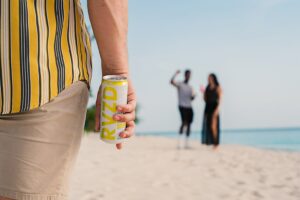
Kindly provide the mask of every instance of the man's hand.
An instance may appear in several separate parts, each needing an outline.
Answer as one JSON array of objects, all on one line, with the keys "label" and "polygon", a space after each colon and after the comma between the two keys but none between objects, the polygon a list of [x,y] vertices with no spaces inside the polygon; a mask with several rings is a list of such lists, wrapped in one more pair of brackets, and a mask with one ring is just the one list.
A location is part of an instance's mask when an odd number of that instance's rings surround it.
[{"label": "man's hand", "polygon": [[[128,50],[127,43],[128,21],[128,0],[88,0],[88,8],[90,20],[100,53],[101,57],[102,71],[102,75],[128,75]],[[117,121],[126,122],[127,125],[125,130],[119,136],[125,139],[133,135],[135,123],[134,125],[136,102],[136,98],[134,90],[129,79],[128,86],[128,105],[117,105],[117,110],[125,114],[119,114],[113,117]],[[95,132],[100,130],[101,93],[100,86],[97,97],[95,119]],[[116,144],[117,148],[121,150],[121,144]]]},{"label": "man's hand", "polygon": [[[120,137],[124,138],[128,138],[132,136],[134,134],[135,124],[134,119],[135,121],[135,119],[136,97],[134,89],[130,80],[128,82],[128,90],[127,105],[117,105],[117,111],[123,113],[114,115],[113,119],[117,121],[124,122],[126,122],[126,129],[122,132],[120,133]],[[95,120],[95,132],[99,132],[100,130],[100,126],[101,106],[101,85],[98,91],[96,103]],[[122,148],[122,144],[120,143],[116,145],[117,149],[121,149]]]}]

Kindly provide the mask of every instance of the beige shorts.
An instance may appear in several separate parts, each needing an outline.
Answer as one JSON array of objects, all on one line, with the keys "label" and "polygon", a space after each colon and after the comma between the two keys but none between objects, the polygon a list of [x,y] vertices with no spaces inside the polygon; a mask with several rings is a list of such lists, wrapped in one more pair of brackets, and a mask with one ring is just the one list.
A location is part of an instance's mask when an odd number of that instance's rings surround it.
[{"label": "beige shorts", "polygon": [[80,81],[75,83],[63,91],[52,101],[37,109],[28,112],[4,116],[0,116],[0,196],[18,200],[63,200],[67,199],[68,187],[68,181],[70,173],[79,149],[85,121],[86,109],[89,93],[86,83]]}]

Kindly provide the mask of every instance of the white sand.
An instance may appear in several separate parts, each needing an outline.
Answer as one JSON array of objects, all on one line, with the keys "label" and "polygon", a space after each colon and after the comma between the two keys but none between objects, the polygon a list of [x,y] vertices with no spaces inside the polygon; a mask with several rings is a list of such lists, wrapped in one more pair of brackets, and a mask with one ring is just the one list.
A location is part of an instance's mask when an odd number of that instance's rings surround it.
[{"label": "white sand", "polygon": [[219,200],[300,200],[300,152],[297,153],[256,149],[249,147],[226,145],[222,146],[216,152],[207,147],[201,145],[196,141],[192,143],[193,150],[176,150],[176,140],[167,138],[153,137],[136,137],[126,144],[122,151],[115,150],[113,145],[106,144],[100,141],[97,135],[92,134],[84,137],[76,166],[72,177],[70,200],[115,200],[119,199],[126,200]]}]

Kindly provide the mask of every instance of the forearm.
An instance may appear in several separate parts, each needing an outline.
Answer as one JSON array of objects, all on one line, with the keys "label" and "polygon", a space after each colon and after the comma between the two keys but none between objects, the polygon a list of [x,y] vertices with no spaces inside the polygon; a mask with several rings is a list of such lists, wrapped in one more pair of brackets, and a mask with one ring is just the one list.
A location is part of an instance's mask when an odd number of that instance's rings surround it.
[{"label": "forearm", "polygon": [[90,19],[94,34],[100,53],[102,65],[102,75],[117,74],[128,75],[128,50],[127,43],[128,21],[128,0],[88,0],[88,7]]},{"label": "forearm", "polygon": [[174,83],[175,81],[176,76],[177,78],[177,73],[176,73],[171,77],[171,81],[169,82]]}]

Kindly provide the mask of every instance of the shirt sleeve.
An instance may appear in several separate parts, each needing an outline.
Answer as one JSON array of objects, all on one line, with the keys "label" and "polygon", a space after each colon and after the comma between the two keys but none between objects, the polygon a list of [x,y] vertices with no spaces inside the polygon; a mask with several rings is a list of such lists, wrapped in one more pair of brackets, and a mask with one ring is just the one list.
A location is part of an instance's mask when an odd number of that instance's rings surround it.
[{"label": "shirt sleeve", "polygon": [[176,87],[179,89],[181,87],[182,83],[178,81],[176,82],[175,83]]}]

